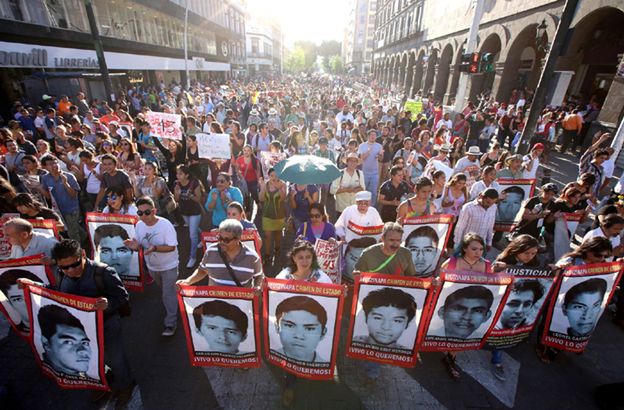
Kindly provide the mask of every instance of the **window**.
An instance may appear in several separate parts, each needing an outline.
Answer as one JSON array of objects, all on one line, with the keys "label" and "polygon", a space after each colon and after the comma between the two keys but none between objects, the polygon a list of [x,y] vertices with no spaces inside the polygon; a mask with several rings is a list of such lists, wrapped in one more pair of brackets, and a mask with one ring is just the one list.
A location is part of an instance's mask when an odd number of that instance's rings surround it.
[{"label": "window", "polygon": [[251,43],[251,50],[252,54],[258,54],[259,52],[259,39],[257,38],[252,38]]}]

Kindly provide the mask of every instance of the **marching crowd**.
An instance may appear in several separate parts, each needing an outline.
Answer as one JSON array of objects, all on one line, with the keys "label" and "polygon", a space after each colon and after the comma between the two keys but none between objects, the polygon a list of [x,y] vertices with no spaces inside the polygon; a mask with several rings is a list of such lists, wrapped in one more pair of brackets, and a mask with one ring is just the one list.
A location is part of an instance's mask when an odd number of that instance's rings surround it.
[{"label": "marching crowd", "polygon": [[[587,135],[588,126],[599,109],[599,101],[576,101],[543,110],[527,155],[515,154],[529,102],[516,92],[512,100],[501,103],[483,98],[454,115],[430,96],[419,94],[421,112],[403,111],[401,96],[345,78],[316,75],[307,77],[195,83],[187,90],[177,84],[133,85],[117,92],[115,101],[87,100],[82,92],[74,96],[44,95],[39,103],[15,102],[11,118],[0,131],[0,213],[20,215],[4,223],[4,233],[12,245],[11,258],[45,253],[47,262],[57,267],[60,291],[96,298],[106,313],[105,338],[107,361],[115,375],[113,385],[121,408],[127,401],[134,385],[120,339],[120,306],[127,306],[128,294],[115,271],[85,257],[91,246],[85,229],[85,213],[94,212],[137,216],[136,237],[126,239],[123,245],[132,250],[142,249],[149,276],[162,290],[164,337],[175,335],[178,320],[177,283],[261,288],[264,277],[325,283],[333,281],[318,265],[313,245],[318,238],[345,247],[342,282],[349,285],[360,272],[433,277],[443,268],[489,273],[514,265],[559,267],[594,263],[624,256],[620,236],[624,228],[624,202],[619,196],[621,185],[611,188],[615,161],[609,134]],[[281,180],[275,169],[262,158],[265,151],[286,158],[306,154],[329,160],[340,169],[340,177],[324,184],[296,184]],[[404,220],[435,214],[453,215],[453,228],[439,267],[431,261],[433,245],[420,243],[428,234],[402,242]],[[584,139],[592,140],[580,159],[578,180],[561,187],[541,176],[541,167],[558,144],[561,152],[582,146]],[[593,215],[594,223],[572,253],[555,250],[554,229],[564,213],[577,213],[582,221]],[[181,114],[183,133],[181,140],[155,137],[146,116],[151,111]],[[200,156],[196,134],[229,134],[232,158],[224,161]],[[513,190],[502,190],[499,179],[536,180],[537,194],[522,201]],[[34,231],[29,219],[55,219],[62,241]],[[261,238],[261,255],[241,245],[241,236],[246,229],[257,229]],[[506,379],[500,351],[492,352],[493,372],[500,380]],[[453,379],[461,377],[453,353],[446,353],[443,361]],[[219,241],[202,250],[201,231],[218,230]],[[557,350],[537,345],[538,358],[546,363],[556,358]],[[284,377],[284,405],[293,403],[293,377]],[[496,219],[516,220],[510,233],[495,232]],[[619,298],[614,322],[624,327],[624,297]],[[374,383],[380,369],[372,364],[367,367],[367,382]],[[493,261],[486,258],[493,246],[502,252]],[[104,289],[98,285],[95,270],[106,278]],[[177,254],[181,243],[189,254]],[[383,227],[370,235],[365,228]]]}]

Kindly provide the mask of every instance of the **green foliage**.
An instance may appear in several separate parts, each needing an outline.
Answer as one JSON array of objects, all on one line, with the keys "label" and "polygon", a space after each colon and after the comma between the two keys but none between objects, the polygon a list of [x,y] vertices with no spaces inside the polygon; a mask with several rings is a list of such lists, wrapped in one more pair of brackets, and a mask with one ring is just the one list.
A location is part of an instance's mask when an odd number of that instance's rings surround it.
[{"label": "green foliage", "polygon": [[306,71],[312,71],[320,69],[323,71],[332,73],[341,72],[343,68],[340,56],[341,50],[341,43],[333,41],[323,41],[319,46],[309,41],[298,41],[294,43],[294,48],[285,56],[284,68],[288,71],[295,73]]}]

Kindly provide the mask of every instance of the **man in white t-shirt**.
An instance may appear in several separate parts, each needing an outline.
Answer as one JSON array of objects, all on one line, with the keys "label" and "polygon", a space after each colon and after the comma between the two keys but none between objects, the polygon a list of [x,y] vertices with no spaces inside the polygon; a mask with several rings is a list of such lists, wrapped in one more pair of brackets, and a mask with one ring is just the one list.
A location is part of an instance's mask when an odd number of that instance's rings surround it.
[{"label": "man in white t-shirt", "polygon": [[539,159],[544,150],[544,145],[541,143],[536,143],[532,148],[529,154],[524,156],[522,165],[523,167],[523,177],[527,179],[535,179],[537,175],[538,168],[540,163]]},{"label": "man in white t-shirt", "polygon": [[606,261],[611,261],[615,258],[618,258],[624,256],[624,245],[621,245],[620,235],[624,229],[624,218],[618,214],[607,214],[602,220],[599,227],[587,232],[583,238],[583,242],[584,242],[594,237],[603,237],[609,239],[612,245],[613,251],[613,257],[606,258]]},{"label": "man in white t-shirt", "polygon": [[177,299],[176,282],[178,275],[178,268],[179,262],[177,246],[177,234],[171,222],[156,215],[157,210],[151,198],[143,196],[136,201],[138,220],[135,230],[136,238],[123,241],[126,246],[136,251],[141,247],[145,258],[145,262],[149,271],[150,275],[162,290],[162,299],[166,314],[164,320],[164,327],[163,336],[174,336],[177,325]]},{"label": "man in white t-shirt", "polygon": [[341,123],[349,121],[353,124],[355,120],[354,119],[353,115],[349,110],[350,108],[348,104],[345,104],[342,109],[342,111],[337,114],[335,118],[337,126],[336,133],[340,133],[340,128],[339,128]]}]

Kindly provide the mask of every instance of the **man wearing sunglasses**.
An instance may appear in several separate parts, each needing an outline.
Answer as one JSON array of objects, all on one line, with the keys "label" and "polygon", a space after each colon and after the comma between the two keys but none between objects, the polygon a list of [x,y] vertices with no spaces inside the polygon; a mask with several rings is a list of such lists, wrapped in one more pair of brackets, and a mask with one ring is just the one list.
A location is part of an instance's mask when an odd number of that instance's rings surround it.
[{"label": "man wearing sunglasses", "polygon": [[[105,363],[113,370],[114,378],[111,382],[111,386],[117,398],[117,407],[122,408],[123,403],[127,403],[131,398],[134,385],[123,347],[121,332],[121,320],[119,312],[120,308],[128,303],[129,296],[120,278],[113,268],[101,263],[88,259],[79,242],[72,239],[65,239],[58,243],[52,250],[52,256],[56,260],[59,271],[59,279],[55,289],[61,292],[84,297],[96,298],[96,308],[104,311],[104,327]],[[36,283],[28,279],[20,278],[17,283],[22,287],[26,284],[30,285]],[[93,396],[94,400],[102,398],[102,394]]]},{"label": "man wearing sunglasses", "polygon": [[178,284],[191,285],[202,280],[208,275],[210,286],[222,286],[259,287],[263,279],[262,263],[256,252],[241,244],[241,238],[243,231],[243,226],[239,221],[232,219],[225,219],[219,226],[219,242],[208,246],[198,269],[187,279],[178,281]]},{"label": "man wearing sunglasses", "polygon": [[162,301],[165,308],[164,329],[161,336],[169,337],[174,335],[177,327],[177,311],[178,307],[175,282],[178,276],[178,268],[179,262],[177,233],[170,221],[156,215],[157,210],[152,199],[148,197],[141,197],[136,201],[138,220],[135,230],[136,238],[123,241],[126,247],[135,251],[142,247],[145,260],[150,275],[162,290]]}]

